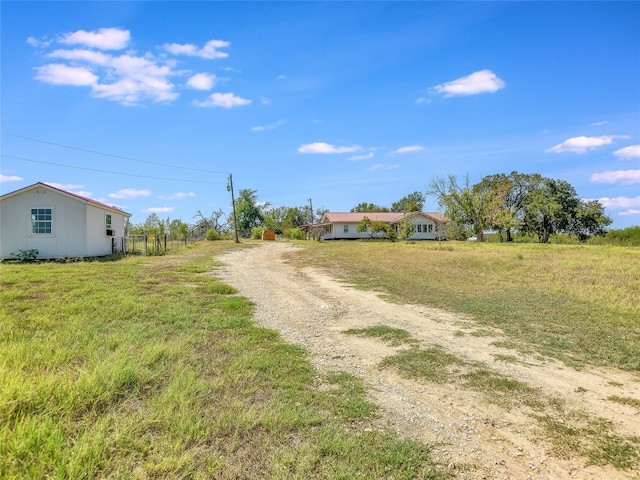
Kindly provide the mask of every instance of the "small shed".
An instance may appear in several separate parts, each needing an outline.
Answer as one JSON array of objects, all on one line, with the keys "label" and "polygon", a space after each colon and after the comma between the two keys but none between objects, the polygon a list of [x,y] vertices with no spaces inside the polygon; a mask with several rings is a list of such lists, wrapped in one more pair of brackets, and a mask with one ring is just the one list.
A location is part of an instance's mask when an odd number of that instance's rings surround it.
[{"label": "small shed", "polygon": [[272,230],[264,230],[262,233],[262,240],[275,240],[276,236],[274,231]]},{"label": "small shed", "polygon": [[115,244],[122,246],[126,227],[130,214],[118,208],[39,182],[34,184],[0,196],[0,259],[14,258],[12,253],[21,250],[38,250],[38,259],[105,256],[113,253]]}]

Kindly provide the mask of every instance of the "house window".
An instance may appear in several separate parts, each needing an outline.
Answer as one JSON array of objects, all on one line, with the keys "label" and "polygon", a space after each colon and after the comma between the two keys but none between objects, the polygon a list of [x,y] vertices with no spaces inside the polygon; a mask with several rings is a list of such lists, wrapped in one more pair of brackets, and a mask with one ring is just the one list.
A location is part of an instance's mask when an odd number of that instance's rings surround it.
[{"label": "house window", "polygon": [[106,220],[106,229],[111,229],[112,227],[112,217],[110,214],[106,214],[105,218]]},{"label": "house window", "polygon": [[422,233],[422,226],[423,225],[419,224],[417,226],[417,233]]},{"label": "house window", "polygon": [[434,225],[430,224],[428,226],[428,232],[431,233],[433,232],[433,226]]},{"label": "house window", "polygon": [[53,232],[52,224],[53,220],[53,210],[50,208],[31,208],[31,214],[32,234],[41,235],[51,235]]},{"label": "house window", "polygon": [[349,225],[347,224],[346,223],[343,227],[343,233],[349,233]]}]

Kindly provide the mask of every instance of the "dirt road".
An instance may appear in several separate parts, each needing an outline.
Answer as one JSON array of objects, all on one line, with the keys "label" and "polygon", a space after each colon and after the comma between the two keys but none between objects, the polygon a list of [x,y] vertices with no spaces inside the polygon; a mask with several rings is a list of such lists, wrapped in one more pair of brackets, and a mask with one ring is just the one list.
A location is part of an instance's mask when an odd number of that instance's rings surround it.
[{"label": "dirt road", "polygon": [[[617,470],[612,467],[586,466],[585,458],[558,454],[558,448],[550,443],[542,433],[540,422],[534,419],[525,405],[505,407],[492,403],[484,393],[467,389],[454,381],[442,384],[404,378],[391,368],[379,368],[380,361],[407,346],[392,347],[374,338],[363,338],[342,333],[348,329],[382,325],[406,330],[425,347],[440,345],[448,352],[471,362],[484,362],[491,370],[530,385],[545,398],[556,399],[564,405],[562,413],[554,412],[560,422],[567,411],[610,421],[612,433],[640,437],[640,412],[635,407],[611,401],[614,396],[640,400],[640,378],[625,372],[590,368],[578,371],[553,361],[496,347],[492,343],[503,338],[498,331],[473,336],[478,329],[471,318],[449,312],[420,306],[391,304],[381,299],[376,293],[356,290],[341,282],[329,272],[309,268],[299,269],[289,261],[297,248],[287,243],[266,242],[255,248],[236,250],[218,258],[225,266],[215,272],[256,304],[255,322],[262,326],[278,330],[287,341],[306,347],[311,353],[312,363],[321,371],[344,371],[362,378],[369,387],[372,402],[377,404],[384,419],[402,435],[434,445],[434,459],[462,479],[635,479],[640,477],[638,470]],[[506,357],[518,360],[505,362]]]}]

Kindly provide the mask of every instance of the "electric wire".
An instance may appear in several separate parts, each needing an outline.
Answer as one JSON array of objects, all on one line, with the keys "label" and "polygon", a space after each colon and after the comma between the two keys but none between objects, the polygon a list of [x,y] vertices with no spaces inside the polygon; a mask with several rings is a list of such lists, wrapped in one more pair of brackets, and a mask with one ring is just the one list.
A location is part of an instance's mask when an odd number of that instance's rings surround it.
[{"label": "electric wire", "polygon": [[144,160],[113,154],[72,146],[44,140],[6,132],[0,132],[3,135],[9,136],[26,140],[55,146],[80,151],[105,156],[148,164],[161,166],[185,170],[189,170],[210,173],[224,174],[227,175],[227,172],[223,172],[204,169],[167,164],[163,163]]},{"label": "electric wire", "polygon": [[8,158],[30,162],[51,165],[68,168],[78,169],[90,171],[115,175],[127,176],[150,179],[171,181],[176,182],[207,184],[226,184],[226,182],[218,182],[195,180],[173,179],[175,178],[160,177],[128,173],[117,172],[99,169],[78,166],[45,161],[32,159],[10,155],[0,154],[1,157]]}]

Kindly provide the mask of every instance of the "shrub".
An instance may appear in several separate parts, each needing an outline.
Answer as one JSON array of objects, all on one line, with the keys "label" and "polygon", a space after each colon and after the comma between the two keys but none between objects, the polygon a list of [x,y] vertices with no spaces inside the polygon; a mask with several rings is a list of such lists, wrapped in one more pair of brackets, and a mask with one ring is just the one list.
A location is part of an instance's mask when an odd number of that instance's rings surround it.
[{"label": "shrub", "polygon": [[17,258],[20,263],[24,263],[31,262],[36,260],[39,253],[38,249],[30,249],[26,250],[18,250],[18,252],[12,252],[11,255]]},{"label": "shrub", "polygon": [[206,240],[210,241],[214,241],[219,239],[220,238],[220,234],[214,229],[208,229],[206,232]]},{"label": "shrub", "polygon": [[306,237],[304,231],[299,228],[292,228],[290,229],[289,229],[284,232],[285,236],[289,239],[298,240],[302,240]]},{"label": "shrub", "polygon": [[262,237],[263,228],[261,227],[256,226],[251,229],[251,238],[253,239],[260,240]]}]

